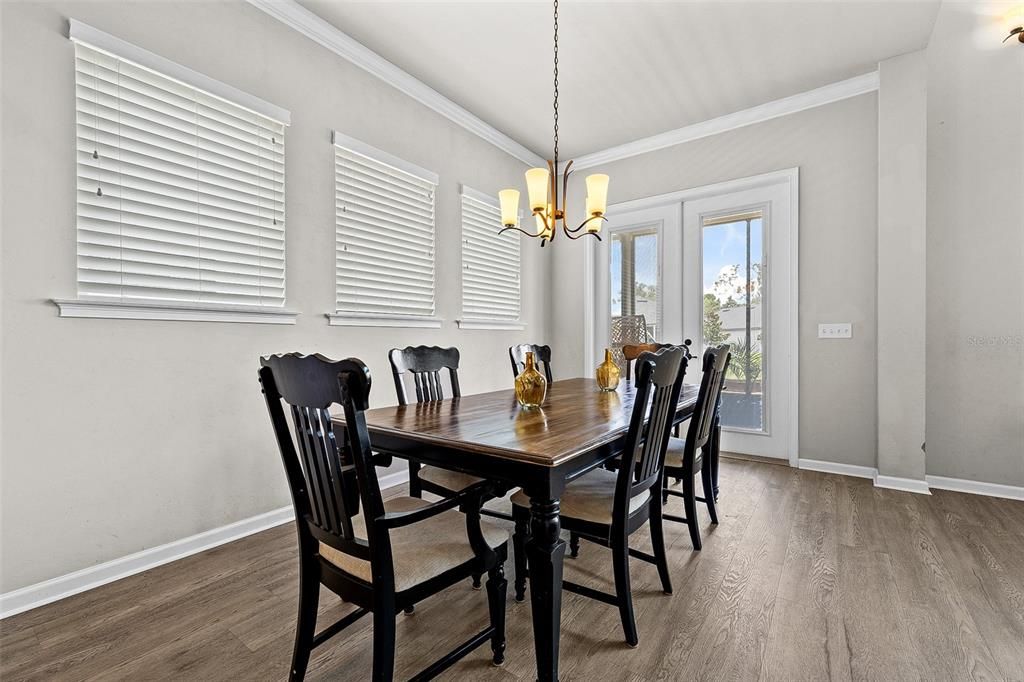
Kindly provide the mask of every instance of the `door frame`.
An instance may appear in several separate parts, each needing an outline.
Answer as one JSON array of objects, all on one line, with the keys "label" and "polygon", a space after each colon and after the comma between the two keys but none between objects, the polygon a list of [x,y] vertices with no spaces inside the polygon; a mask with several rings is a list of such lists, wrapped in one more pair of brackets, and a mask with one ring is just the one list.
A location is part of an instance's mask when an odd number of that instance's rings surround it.
[{"label": "door frame", "polygon": [[[790,263],[788,282],[789,296],[787,315],[777,316],[773,323],[788,328],[790,340],[789,376],[776,377],[775,381],[784,381],[791,399],[791,408],[789,412],[788,459],[791,466],[798,466],[799,452],[799,253],[799,168],[795,167],[613,204],[608,207],[609,220],[614,220],[614,213],[634,212],[677,204],[681,216],[684,203],[713,196],[777,185],[787,185],[790,206],[788,230],[790,237],[788,259]],[[587,367],[596,366],[596,343],[598,336],[597,325],[602,318],[598,313],[598,278],[601,274],[598,261],[605,252],[589,239],[585,246],[583,299],[584,311],[583,355]]]}]

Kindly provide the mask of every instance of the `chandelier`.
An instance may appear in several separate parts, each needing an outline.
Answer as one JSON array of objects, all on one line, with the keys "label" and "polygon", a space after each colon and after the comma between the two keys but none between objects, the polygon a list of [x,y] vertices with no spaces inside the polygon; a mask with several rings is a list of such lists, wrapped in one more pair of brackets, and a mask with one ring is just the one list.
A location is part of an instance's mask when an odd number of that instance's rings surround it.
[{"label": "chandelier", "polygon": [[575,228],[570,228],[565,203],[572,160],[565,164],[562,170],[561,195],[558,184],[559,156],[558,97],[559,93],[558,68],[558,0],[554,0],[554,130],[553,159],[547,161],[548,168],[530,168],[525,174],[530,209],[535,219],[537,233],[531,232],[519,226],[519,190],[507,189],[498,192],[503,227],[498,234],[514,229],[534,238],[540,238],[542,247],[555,238],[559,224],[566,237],[574,240],[589,234],[600,240],[601,222],[605,220],[609,176],[605,174],[591,174],[586,179],[585,219]]}]

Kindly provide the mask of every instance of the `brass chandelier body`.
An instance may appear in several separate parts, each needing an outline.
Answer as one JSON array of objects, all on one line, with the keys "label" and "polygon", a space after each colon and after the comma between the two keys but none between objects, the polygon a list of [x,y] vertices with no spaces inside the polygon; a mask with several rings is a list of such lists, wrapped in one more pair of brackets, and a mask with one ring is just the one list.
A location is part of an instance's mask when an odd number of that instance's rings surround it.
[{"label": "brass chandelier body", "polygon": [[572,163],[571,159],[562,169],[561,190],[559,194],[558,174],[559,164],[559,117],[558,44],[558,0],[554,0],[554,91],[553,108],[554,114],[553,159],[547,161],[547,168],[532,168],[525,173],[530,207],[538,231],[532,232],[520,226],[518,213],[519,191],[512,189],[502,190],[499,194],[503,227],[498,234],[511,230],[517,230],[530,237],[541,239],[541,247],[554,239],[559,226],[567,238],[574,240],[589,234],[600,240],[601,223],[606,219],[608,176],[604,174],[592,174],[586,178],[587,192],[585,218],[577,227],[570,227],[565,204]]}]

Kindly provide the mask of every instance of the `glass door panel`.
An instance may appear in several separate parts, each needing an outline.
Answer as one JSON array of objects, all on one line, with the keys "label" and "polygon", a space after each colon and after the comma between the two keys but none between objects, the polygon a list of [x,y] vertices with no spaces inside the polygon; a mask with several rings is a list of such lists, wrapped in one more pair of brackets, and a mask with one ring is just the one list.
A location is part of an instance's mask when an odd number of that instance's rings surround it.
[{"label": "glass door panel", "polygon": [[702,334],[704,348],[723,343],[731,344],[732,360],[727,371],[722,400],[722,424],[724,428],[757,432],[766,432],[767,361],[762,276],[765,268],[763,238],[763,215],[757,212],[703,219],[701,240],[702,246],[703,307]]},{"label": "glass door panel", "polygon": [[660,260],[659,253],[659,232],[658,225],[611,232],[609,248],[609,339],[615,360],[622,368],[625,362],[620,350],[623,345],[653,342],[659,339],[662,313]]}]

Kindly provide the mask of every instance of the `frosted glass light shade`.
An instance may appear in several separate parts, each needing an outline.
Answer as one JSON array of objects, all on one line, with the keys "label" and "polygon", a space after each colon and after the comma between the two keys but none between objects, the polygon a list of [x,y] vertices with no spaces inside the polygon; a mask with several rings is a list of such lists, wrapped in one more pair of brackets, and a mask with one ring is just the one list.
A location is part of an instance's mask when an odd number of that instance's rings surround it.
[{"label": "frosted glass light shade", "polygon": [[594,200],[589,195],[586,199],[586,217],[587,215],[586,228],[587,232],[594,233],[600,232],[602,211],[595,212]]},{"label": "frosted glass light shade", "polygon": [[543,210],[548,202],[548,186],[550,173],[548,169],[544,168],[531,168],[525,172],[525,176],[526,180],[531,211]]},{"label": "frosted glass light shade", "polygon": [[503,226],[514,226],[518,224],[518,211],[520,191],[512,189],[499,190],[499,197],[501,217]]},{"label": "frosted glass light shade", "polygon": [[1019,27],[1024,26],[1024,4],[1020,4],[1009,9],[1004,18],[1005,27],[1007,32]]},{"label": "frosted glass light shade", "polygon": [[609,176],[605,174],[592,174],[586,178],[588,205],[587,210],[590,215],[602,215],[606,212],[607,204],[607,195],[609,180]]}]

